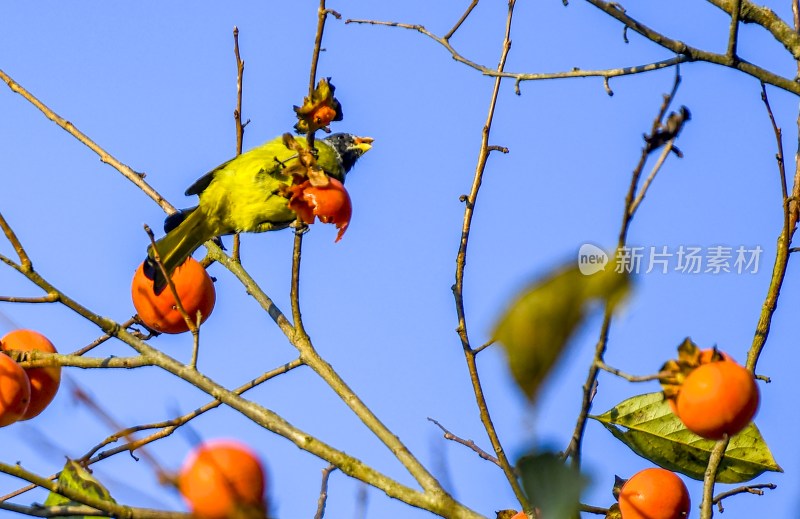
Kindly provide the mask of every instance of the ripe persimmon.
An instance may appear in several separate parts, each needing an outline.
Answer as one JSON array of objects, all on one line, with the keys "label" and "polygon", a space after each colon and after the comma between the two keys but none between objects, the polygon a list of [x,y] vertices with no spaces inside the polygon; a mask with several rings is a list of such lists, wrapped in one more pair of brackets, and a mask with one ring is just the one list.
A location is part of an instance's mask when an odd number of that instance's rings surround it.
[{"label": "ripe persimmon", "polygon": [[263,517],[265,509],[264,499],[265,483],[265,474],[257,455],[245,445],[237,441],[229,440],[213,440],[202,444],[193,451],[186,460],[178,478],[178,486],[193,515],[206,519],[225,519],[233,517]]},{"label": "ripe persimmon", "polygon": [[[179,310],[172,292],[168,286],[156,294],[153,287],[153,280],[145,274],[143,262],[137,269],[132,282],[132,299],[140,320],[148,327],[158,332],[173,334],[181,333],[190,330]],[[204,322],[210,315],[214,307],[216,296],[213,281],[199,262],[190,257],[173,271],[172,280],[182,305],[192,322],[196,322],[198,310],[201,314],[200,323]]]},{"label": "ripe persimmon", "polygon": [[623,519],[683,519],[689,516],[690,506],[690,499],[687,488],[681,479],[673,472],[660,468],[648,468],[633,475],[622,487],[619,494],[619,507]]},{"label": "ripe persimmon", "polygon": [[[59,389],[61,377],[61,365],[36,368],[26,368],[25,372],[30,382],[30,402],[25,413],[19,420],[28,420],[37,416],[50,404]],[[0,339],[0,350],[5,351],[13,350],[26,351],[40,351],[50,353],[57,353],[56,347],[42,334],[32,330],[21,329],[12,331]]]},{"label": "ripe persimmon", "polygon": [[4,427],[21,419],[24,415],[29,405],[31,392],[30,383],[25,372],[10,356],[0,353],[0,427]]},{"label": "ripe persimmon", "polygon": [[700,436],[708,439],[717,440],[727,435],[734,435],[750,423],[758,408],[760,398],[759,391],[752,373],[734,361],[723,357],[723,359],[702,364],[689,373],[681,385],[674,407],[677,415],[688,429]]},{"label": "ripe persimmon", "polygon": [[335,242],[339,242],[348,227],[352,216],[352,202],[346,189],[341,182],[333,178],[329,178],[329,184],[324,186],[314,186],[307,180],[300,184],[294,185],[289,188],[291,195],[289,201],[289,208],[294,210],[303,222],[310,225],[318,218],[323,223],[334,223],[338,231]]}]

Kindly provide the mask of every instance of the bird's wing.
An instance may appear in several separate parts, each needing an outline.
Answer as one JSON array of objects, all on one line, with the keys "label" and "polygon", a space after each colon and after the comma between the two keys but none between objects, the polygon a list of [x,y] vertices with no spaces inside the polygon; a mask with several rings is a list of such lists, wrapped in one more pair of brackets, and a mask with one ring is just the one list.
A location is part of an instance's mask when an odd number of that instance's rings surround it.
[{"label": "bird's wing", "polygon": [[198,195],[206,189],[213,180],[217,172],[222,169],[235,159],[231,159],[221,164],[198,179],[190,186],[186,189],[185,194],[187,196]]},{"label": "bird's wing", "polygon": [[246,170],[272,176],[281,174],[285,165],[284,162],[297,155],[294,151],[288,149],[279,137],[229,160],[221,164],[198,179],[185,192],[185,196],[199,195],[207,189],[220,171],[227,169],[233,171]]}]

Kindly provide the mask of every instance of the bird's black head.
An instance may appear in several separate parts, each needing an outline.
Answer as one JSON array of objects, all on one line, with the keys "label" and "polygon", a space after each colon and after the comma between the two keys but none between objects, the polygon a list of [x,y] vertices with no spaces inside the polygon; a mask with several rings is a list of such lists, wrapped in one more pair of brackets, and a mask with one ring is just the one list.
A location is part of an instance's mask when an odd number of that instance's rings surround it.
[{"label": "bird's black head", "polygon": [[372,146],[373,139],[368,137],[358,137],[351,134],[341,133],[336,133],[322,140],[330,145],[338,154],[345,172],[349,172],[359,157],[368,151]]}]

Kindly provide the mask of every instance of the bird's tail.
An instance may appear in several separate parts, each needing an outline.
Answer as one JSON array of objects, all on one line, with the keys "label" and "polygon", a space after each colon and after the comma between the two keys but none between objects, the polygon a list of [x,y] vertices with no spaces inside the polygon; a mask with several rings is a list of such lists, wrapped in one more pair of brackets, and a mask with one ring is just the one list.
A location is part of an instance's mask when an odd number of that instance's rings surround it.
[{"label": "bird's tail", "polygon": [[[207,220],[202,212],[195,208],[188,213],[179,225],[173,228],[162,238],[155,243],[159,258],[169,276],[180,265],[201,245],[210,239],[214,238],[214,232],[210,227]],[[166,285],[166,279],[155,261],[155,256],[152,245],[148,249],[148,256],[146,261],[145,270],[153,280],[154,291],[159,294]]]}]

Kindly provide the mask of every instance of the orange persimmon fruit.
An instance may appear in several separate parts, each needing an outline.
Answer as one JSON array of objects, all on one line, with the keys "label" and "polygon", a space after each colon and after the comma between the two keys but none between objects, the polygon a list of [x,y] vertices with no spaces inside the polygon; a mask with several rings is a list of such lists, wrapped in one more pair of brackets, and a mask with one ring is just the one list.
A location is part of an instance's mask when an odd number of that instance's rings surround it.
[{"label": "orange persimmon fruit", "polygon": [[201,444],[190,454],[185,462],[178,478],[178,486],[193,515],[205,519],[225,519],[233,517],[263,517],[265,509],[264,495],[266,478],[262,465],[257,456],[252,450],[240,442],[232,440],[213,440]]},{"label": "orange persimmon fruit", "polygon": [[[59,388],[61,379],[61,366],[47,366],[49,367],[28,368],[24,370],[29,380],[30,386],[30,402],[24,414],[19,420],[28,420],[37,416],[52,402]],[[19,329],[9,333],[0,340],[0,350],[5,351],[13,350],[24,351],[40,351],[48,353],[57,353],[55,346],[42,334],[33,330]]]},{"label": "orange persimmon fruit", "polygon": [[[136,271],[132,283],[132,300],[140,320],[148,327],[158,332],[172,334],[187,332],[189,328],[177,306],[173,293],[167,285],[157,295],[153,288],[153,280],[146,275],[143,262]],[[205,322],[213,310],[216,298],[213,281],[199,262],[190,257],[173,272],[171,277],[182,306],[191,320],[196,323],[198,311],[200,314],[200,323]]]},{"label": "orange persimmon fruit", "polygon": [[307,224],[313,224],[316,217],[323,223],[334,223],[338,231],[336,242],[340,241],[348,226],[352,215],[352,203],[349,195],[342,182],[330,177],[328,185],[322,186],[314,186],[307,180],[299,184],[291,186],[289,190],[291,194],[289,201],[289,208],[296,212],[301,220]]},{"label": "orange persimmon fruit", "polygon": [[337,114],[336,110],[330,106],[326,105],[319,105],[311,114],[311,120],[317,125],[321,127],[327,126],[336,118]]},{"label": "orange persimmon fruit", "polygon": [[24,416],[30,401],[31,387],[26,373],[10,356],[0,353],[0,428],[18,421]]},{"label": "orange persimmon fruit", "polygon": [[690,499],[688,491],[682,480],[673,472],[660,468],[648,468],[633,475],[622,487],[618,498],[620,511],[623,519],[683,519],[689,517],[690,505]]},{"label": "orange persimmon fruit", "polygon": [[687,428],[703,438],[717,440],[727,435],[735,435],[751,422],[758,408],[760,399],[759,391],[752,373],[734,361],[723,353],[720,359],[703,363],[688,374],[681,385],[673,408],[676,414]]}]

